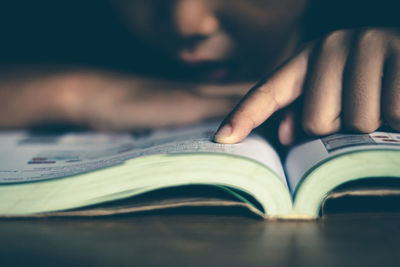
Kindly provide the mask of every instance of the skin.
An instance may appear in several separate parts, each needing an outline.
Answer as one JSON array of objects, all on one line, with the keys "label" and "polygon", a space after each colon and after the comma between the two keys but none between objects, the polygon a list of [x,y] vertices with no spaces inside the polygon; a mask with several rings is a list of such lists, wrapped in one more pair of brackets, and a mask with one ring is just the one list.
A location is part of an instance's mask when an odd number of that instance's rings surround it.
[{"label": "skin", "polygon": [[244,94],[247,90],[249,83],[239,83],[224,85],[202,84],[183,82],[175,82],[157,79],[152,79],[106,71],[92,70],[78,68],[66,69],[62,68],[50,71],[47,65],[40,71],[12,71],[2,71],[4,79],[0,79],[0,127],[5,128],[15,128],[52,123],[63,123],[90,128],[96,130],[109,130],[118,131],[123,130],[155,128],[192,123],[224,116]]},{"label": "skin", "polygon": [[215,141],[222,143],[237,143],[244,139],[253,129],[261,124],[277,111],[290,105],[302,95],[304,99],[303,104],[300,108],[302,115],[299,119],[298,112],[288,111],[279,128],[279,139],[284,144],[294,143],[296,130],[295,122],[301,120],[302,129],[310,135],[317,136],[331,134],[343,129],[358,132],[368,133],[376,130],[384,123],[388,124],[394,131],[400,131],[400,48],[400,41],[398,32],[386,29],[361,29],[359,30],[343,30],[334,32],[322,39],[309,44],[301,51],[279,67],[274,73],[258,83],[240,102],[225,120],[215,136]]},{"label": "skin", "polygon": [[[160,127],[185,124],[223,116],[231,112],[215,136],[215,141],[223,143],[234,143],[242,141],[251,130],[261,124],[278,110],[285,108],[286,112],[280,124],[278,136],[283,144],[290,144],[295,140],[300,128],[310,135],[323,135],[346,129],[362,132],[373,131],[383,123],[387,124],[395,130],[400,130],[400,103],[398,75],[399,66],[399,49],[398,32],[386,29],[360,29],[334,32],[323,38],[309,43],[301,50],[301,21],[308,4],[307,0],[116,0],[111,2],[115,14],[120,17],[131,34],[162,55],[163,59],[179,64],[194,75],[193,81],[180,81],[148,76],[75,66],[32,65],[24,68],[5,66],[0,73],[0,128],[15,128],[50,122],[64,122],[86,126],[99,130],[123,130]],[[268,74],[241,99],[258,77]],[[294,104],[300,96],[302,105]]]},{"label": "skin", "polygon": [[[11,68],[5,65],[0,71],[0,128],[16,128],[45,123],[59,122],[84,126],[97,130],[127,130],[139,128],[152,128],[191,123],[213,118],[221,118],[228,113],[254,83],[254,77],[274,68],[290,55],[297,44],[298,38],[298,21],[306,5],[306,1],[290,0],[275,1],[271,0],[239,0],[235,1],[221,0],[115,0],[110,2],[116,15],[120,17],[133,36],[141,40],[149,47],[163,56],[160,60],[182,65],[195,79],[189,82],[156,77],[152,77],[151,73],[146,77],[131,73],[121,73],[110,70],[101,70],[76,66],[58,66],[45,64]],[[256,35],[258,42],[249,42]],[[130,62],[133,66],[141,62]],[[286,12],[290,6],[292,13]]]},{"label": "skin", "polygon": [[209,80],[224,80],[239,76],[243,79],[260,75],[274,68],[291,54],[298,42],[299,28],[299,20],[307,5],[307,0],[234,0],[138,0],[134,1],[126,0],[113,1],[116,11],[121,14],[133,34],[146,42],[150,46],[163,53],[167,57],[182,63],[194,72],[207,64],[208,72],[201,78]]}]

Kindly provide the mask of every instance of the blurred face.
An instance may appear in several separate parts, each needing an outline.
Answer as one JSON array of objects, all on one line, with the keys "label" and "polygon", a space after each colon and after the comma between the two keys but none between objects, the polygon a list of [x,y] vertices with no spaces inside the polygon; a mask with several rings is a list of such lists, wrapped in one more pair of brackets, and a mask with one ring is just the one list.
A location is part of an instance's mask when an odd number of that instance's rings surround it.
[{"label": "blurred face", "polygon": [[202,71],[207,78],[222,79],[232,76],[253,74],[258,75],[273,68],[293,49],[299,24],[299,19],[305,8],[307,0],[114,0],[116,7],[135,34],[150,46],[161,51],[170,58],[182,63],[195,71]]}]

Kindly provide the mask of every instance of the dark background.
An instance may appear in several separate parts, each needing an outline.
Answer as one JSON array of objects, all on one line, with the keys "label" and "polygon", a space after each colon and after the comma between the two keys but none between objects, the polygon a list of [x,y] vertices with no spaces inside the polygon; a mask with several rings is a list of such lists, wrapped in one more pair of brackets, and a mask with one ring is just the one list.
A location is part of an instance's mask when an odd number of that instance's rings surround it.
[{"label": "dark background", "polygon": [[[44,0],[32,1],[22,0],[9,0],[0,2],[0,64],[19,63],[42,63],[75,64],[118,69],[137,72],[158,72],[166,74],[174,69],[167,60],[163,59],[156,51],[152,51],[136,40],[115,14],[109,0],[60,0],[56,1]],[[369,26],[400,27],[400,21],[398,17],[398,0],[382,0],[378,1],[366,0],[339,0],[333,1],[313,0],[306,14],[304,24],[307,39],[314,39],[336,29]],[[158,69],[153,65],[156,60]]]}]

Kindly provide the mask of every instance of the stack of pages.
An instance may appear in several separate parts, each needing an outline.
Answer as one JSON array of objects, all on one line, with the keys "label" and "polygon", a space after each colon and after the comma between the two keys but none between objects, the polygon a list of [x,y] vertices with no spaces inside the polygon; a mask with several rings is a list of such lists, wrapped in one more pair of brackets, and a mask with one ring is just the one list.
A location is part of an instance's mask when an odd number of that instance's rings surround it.
[{"label": "stack of pages", "polygon": [[[306,142],[292,148],[283,163],[270,143],[254,133],[240,144],[230,145],[217,144],[211,141],[218,124],[211,123],[180,128],[131,134],[111,133],[71,133],[59,135],[37,134],[21,131],[0,132],[0,217],[51,216],[95,216],[121,214],[157,209],[185,206],[241,206],[265,218],[318,218],[323,202],[335,192],[339,194],[360,194],[383,195],[399,194],[399,188],[383,181],[400,181],[400,134],[384,132],[351,135],[337,134]],[[379,187],[338,193],[334,190],[346,183],[357,181],[361,184],[371,179],[383,182]]]}]

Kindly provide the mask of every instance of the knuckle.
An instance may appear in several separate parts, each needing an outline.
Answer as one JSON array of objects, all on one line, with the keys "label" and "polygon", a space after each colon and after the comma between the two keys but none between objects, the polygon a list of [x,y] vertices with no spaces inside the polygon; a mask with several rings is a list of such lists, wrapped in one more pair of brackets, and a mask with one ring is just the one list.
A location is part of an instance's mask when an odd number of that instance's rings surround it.
[{"label": "knuckle", "polygon": [[359,47],[362,49],[362,48],[366,48],[371,46],[375,46],[381,43],[382,37],[382,32],[378,29],[376,29],[372,28],[374,29],[369,29],[363,30],[359,33],[358,40]]},{"label": "knuckle", "polygon": [[347,34],[347,31],[345,30],[338,30],[333,32],[332,32],[327,35],[322,42],[321,47],[322,50],[325,51],[333,49],[338,47],[338,45],[342,43],[344,40]]}]

